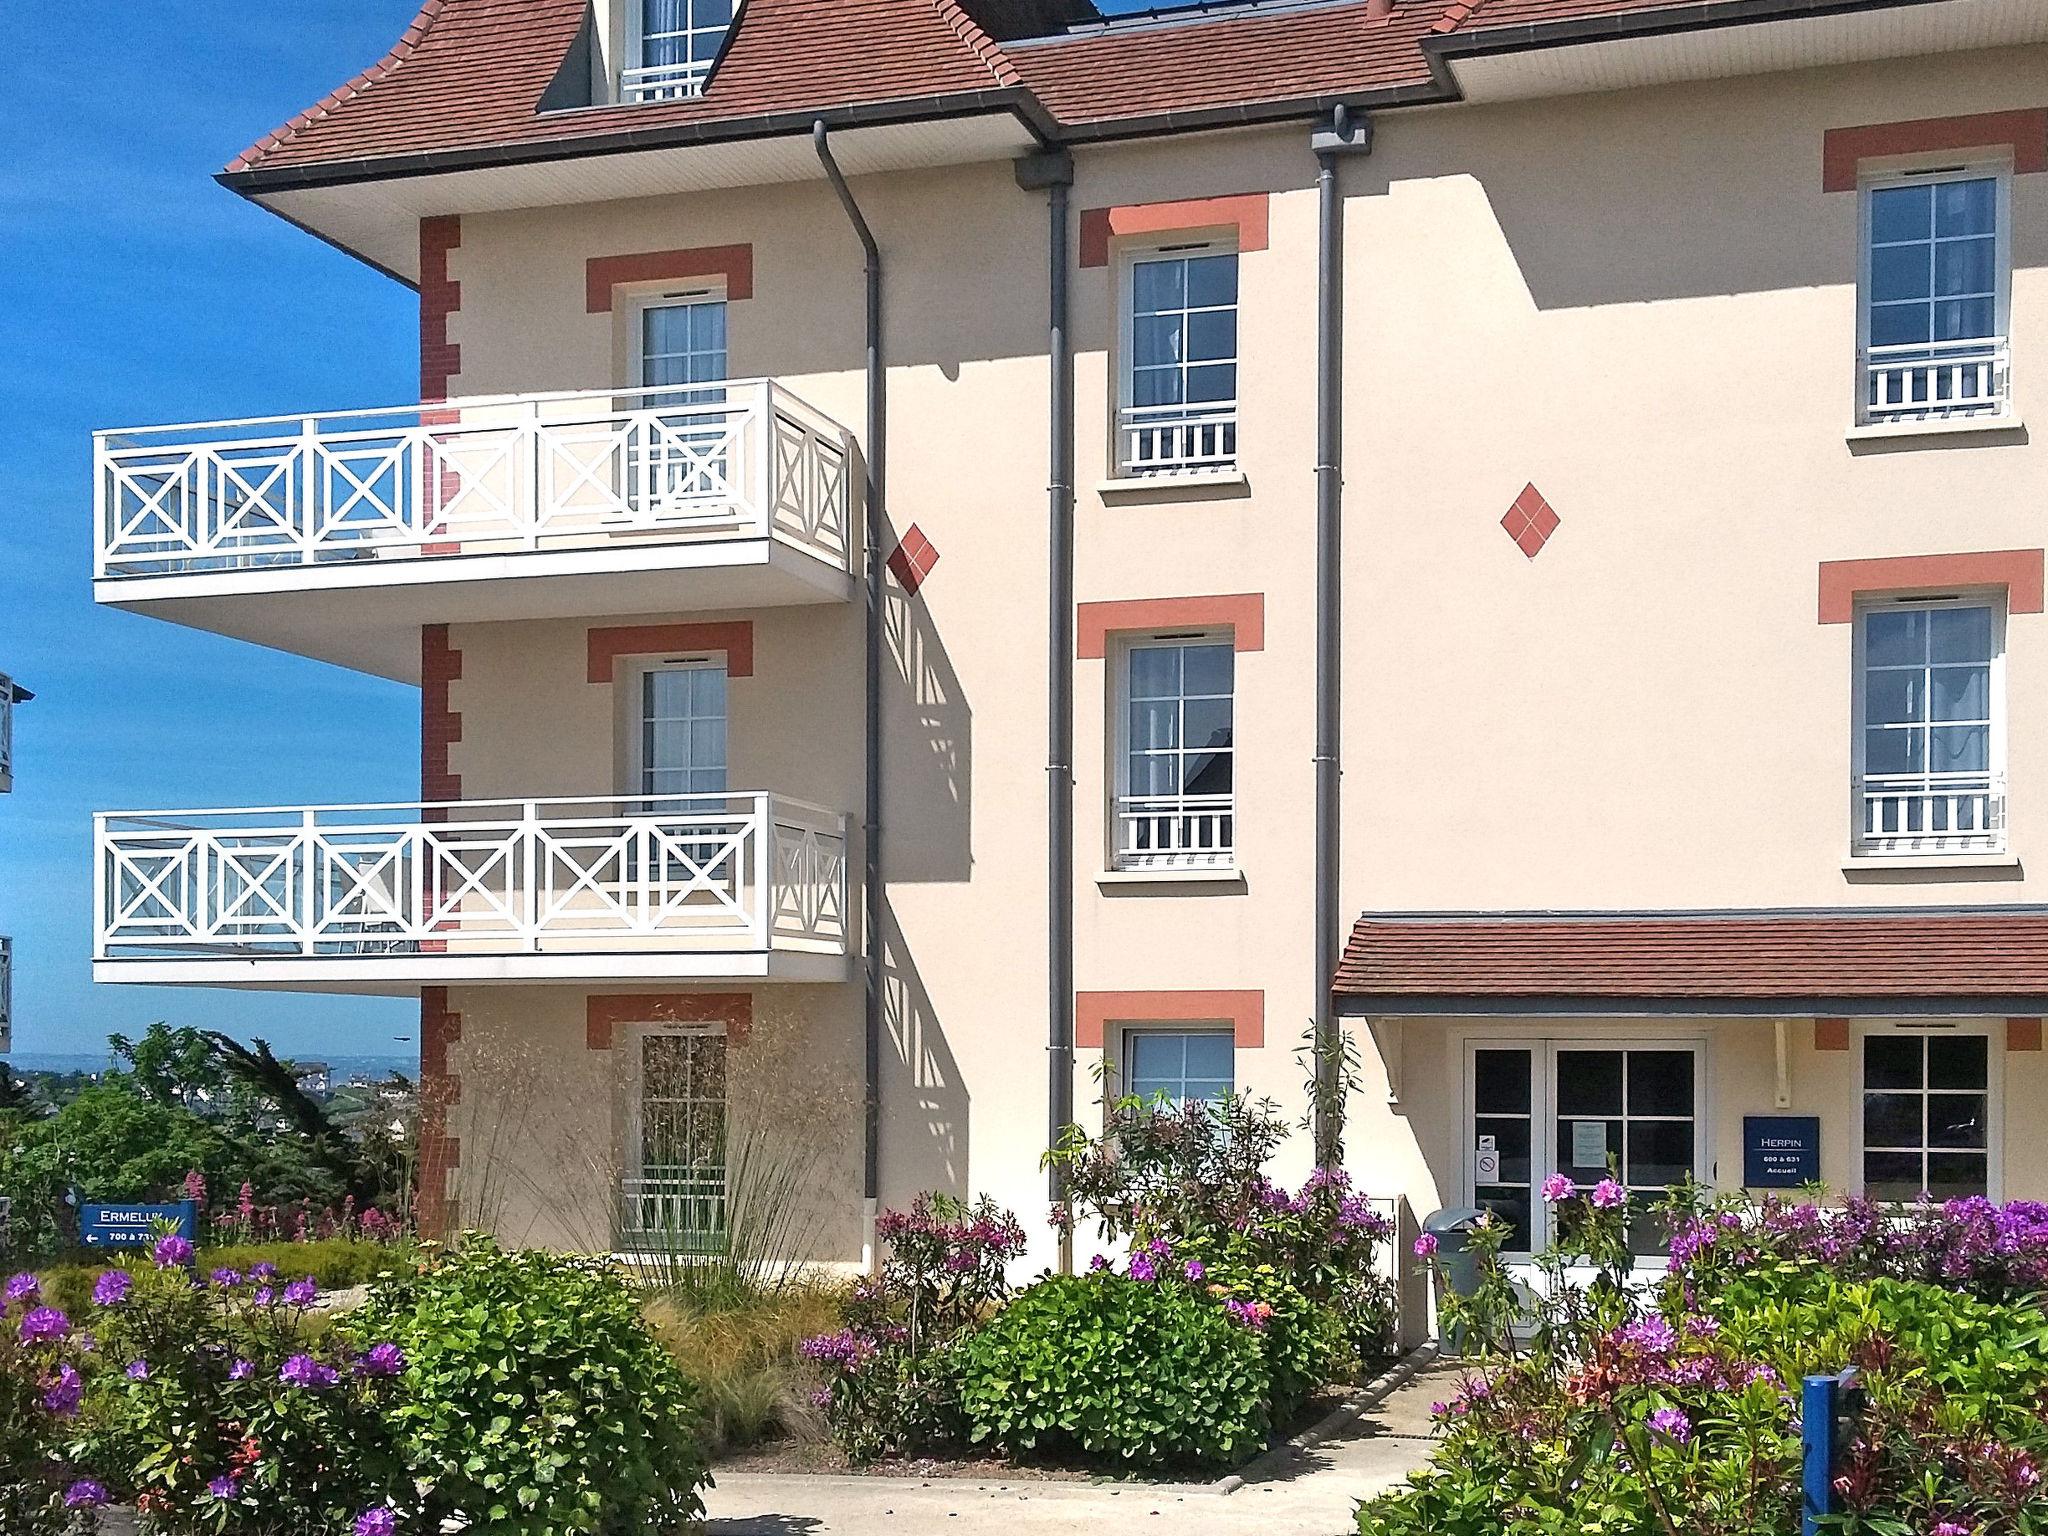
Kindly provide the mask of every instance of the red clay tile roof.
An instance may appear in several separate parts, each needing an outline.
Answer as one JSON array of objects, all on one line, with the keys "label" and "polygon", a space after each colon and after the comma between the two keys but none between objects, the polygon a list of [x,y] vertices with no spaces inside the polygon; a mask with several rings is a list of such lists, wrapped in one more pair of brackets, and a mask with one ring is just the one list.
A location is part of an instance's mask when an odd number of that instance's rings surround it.
[{"label": "red clay tile roof", "polygon": [[[1194,15],[999,44],[971,16],[974,0],[748,0],[703,96],[693,100],[541,112],[540,103],[578,38],[589,0],[430,0],[388,56],[235,159],[229,173],[381,160],[446,151],[543,147],[604,136],[745,121],[766,115],[820,112],[997,92],[1068,127],[1147,123],[1176,113],[1272,111],[1336,97],[1437,98],[1450,94],[1431,68],[1429,52],[1462,38],[1545,23],[1669,10],[1676,22],[1705,24],[1710,6],[1678,0],[1397,0],[1387,17],[1369,16],[1369,0],[1324,0],[1262,11]],[[1003,0],[1002,30],[1013,33],[1027,14],[1061,15],[1068,0]],[[1793,6],[1879,8],[1912,0],[1786,0]]]},{"label": "red clay tile roof", "polygon": [[1338,995],[1381,1000],[1399,1012],[1401,1000],[1550,998],[1623,999],[1886,999],[2048,996],[2048,908],[1980,913],[1946,911],[1745,913],[1663,916],[1362,917],[1354,928],[1334,984]]}]

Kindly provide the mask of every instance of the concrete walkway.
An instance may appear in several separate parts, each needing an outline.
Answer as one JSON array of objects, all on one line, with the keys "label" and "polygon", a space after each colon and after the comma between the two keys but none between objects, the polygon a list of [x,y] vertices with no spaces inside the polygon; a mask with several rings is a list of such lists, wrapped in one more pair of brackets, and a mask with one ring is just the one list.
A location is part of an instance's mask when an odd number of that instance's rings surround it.
[{"label": "concrete walkway", "polygon": [[1456,1370],[1431,1366],[1315,1443],[1302,1448],[1283,1446],[1245,1469],[1242,1486],[1225,1494],[1218,1485],[1097,1484],[991,1479],[932,1479],[727,1473],[708,1497],[707,1536],[925,1536],[1002,1527],[1006,1533],[1053,1532],[1130,1523],[1184,1536],[1351,1536],[1357,1501],[1400,1482],[1429,1455],[1429,1405],[1455,1390]]}]

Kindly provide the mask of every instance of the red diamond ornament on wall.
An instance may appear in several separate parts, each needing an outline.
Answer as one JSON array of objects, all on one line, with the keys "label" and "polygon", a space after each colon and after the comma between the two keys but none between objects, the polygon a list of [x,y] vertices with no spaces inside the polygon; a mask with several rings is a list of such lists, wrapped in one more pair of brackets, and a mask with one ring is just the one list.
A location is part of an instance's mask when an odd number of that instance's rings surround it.
[{"label": "red diamond ornament on wall", "polygon": [[914,595],[939,561],[939,551],[914,523],[904,534],[887,562],[889,568],[907,593]]},{"label": "red diamond ornament on wall", "polygon": [[1501,521],[1501,526],[1529,559],[1534,559],[1561,523],[1561,518],[1531,482],[1517,497]]}]

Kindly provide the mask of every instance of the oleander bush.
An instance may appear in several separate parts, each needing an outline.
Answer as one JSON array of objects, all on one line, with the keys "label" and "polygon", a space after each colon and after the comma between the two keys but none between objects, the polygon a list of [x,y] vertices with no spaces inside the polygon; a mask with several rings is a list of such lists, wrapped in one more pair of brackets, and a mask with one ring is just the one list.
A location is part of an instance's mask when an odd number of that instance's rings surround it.
[{"label": "oleander bush", "polygon": [[1229,1464],[1263,1448],[1269,1427],[1271,1379],[1255,1329],[1245,1327],[1197,1285],[1098,1273],[1045,1279],[1018,1296],[959,1350],[961,1403],[970,1441],[1013,1457],[1040,1456],[1134,1469]]},{"label": "oleander bush", "polygon": [[1586,1196],[1553,1178],[1544,1196],[1566,1208],[1562,1241],[1539,1261],[1541,1301],[1525,1316],[1499,1257],[1500,1228],[1478,1232],[1479,1294],[1446,1302],[1445,1326],[1462,1328],[1477,1357],[1461,1389],[1438,1411],[1444,1442],[1409,1488],[1361,1506],[1359,1531],[1394,1536],[1534,1536],[1583,1530],[1647,1536],[1787,1536],[1800,1530],[1799,1380],[1857,1367],[1867,1399],[1835,1483],[1841,1508],[1827,1526],[1853,1536],[2031,1536],[2048,1531],[2042,1468],[2048,1461],[2048,1315],[2030,1290],[2048,1243],[2041,1207],[1965,1201],[1885,1211],[1860,1201],[1835,1209],[1769,1200],[1758,1211],[1688,1193],[1673,1202],[1671,1268],[1653,1283],[1635,1284],[1625,1239],[1626,1196],[1609,1182]]},{"label": "oleander bush", "polygon": [[702,1515],[701,1490],[710,1483],[697,1390],[642,1316],[640,1297],[610,1263],[534,1250],[508,1252],[475,1234],[412,1273],[378,1281],[364,1305],[338,1322],[334,1331],[360,1349],[376,1339],[402,1349],[407,1364],[388,1420],[397,1457],[414,1496],[417,1529],[434,1532],[449,1522],[494,1536],[661,1536],[686,1529]]}]

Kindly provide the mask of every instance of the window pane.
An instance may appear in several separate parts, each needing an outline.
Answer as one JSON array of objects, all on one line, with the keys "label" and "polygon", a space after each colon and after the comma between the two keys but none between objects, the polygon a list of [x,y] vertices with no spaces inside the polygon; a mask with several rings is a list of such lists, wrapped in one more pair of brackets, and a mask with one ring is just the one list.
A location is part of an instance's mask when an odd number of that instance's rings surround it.
[{"label": "window pane", "polygon": [[1871,300],[1879,302],[1912,299],[1926,299],[1932,296],[1930,264],[1927,247],[1919,245],[1874,248],[1871,255]]},{"label": "window pane", "polygon": [[[1611,1163],[1618,1165],[1624,1150],[1623,1122],[1618,1119],[1596,1121],[1589,1117],[1576,1116],[1569,1118],[1559,1117],[1557,1129],[1556,1165],[1577,1182],[1594,1182],[1608,1175]],[[1582,1123],[1603,1123],[1605,1130],[1605,1153],[1599,1161],[1583,1163],[1575,1162],[1579,1138],[1576,1126]]]},{"label": "window pane", "polygon": [[1694,1054],[1689,1051],[1636,1051],[1628,1054],[1628,1113],[1636,1115],[1692,1115],[1694,1110]]},{"label": "window pane", "polygon": [[1988,729],[1982,726],[1950,726],[1931,729],[1928,763],[1931,772],[1983,772],[1988,770]]},{"label": "window pane", "polygon": [[1987,1158],[1984,1154],[1954,1153],[1935,1153],[1928,1156],[1927,1191],[1937,1201],[1986,1195],[1988,1188]]},{"label": "window pane", "polygon": [[1870,1147],[1909,1148],[1923,1145],[1923,1097],[1916,1093],[1892,1093],[1866,1092],[1864,1099],[1864,1142]]},{"label": "window pane", "polygon": [[1474,1053],[1474,1102],[1479,1113],[1529,1113],[1531,1106],[1531,1053],[1520,1050],[1479,1050]]},{"label": "window pane", "polygon": [[1995,332],[1994,301],[1988,298],[1938,301],[1933,306],[1933,340],[1938,341],[1969,340],[1991,337]]},{"label": "window pane", "polygon": [[1923,610],[1879,609],[1864,615],[1866,663],[1874,667],[1922,664],[1926,661],[1928,612]]},{"label": "window pane", "polygon": [[1986,238],[1945,242],[1935,248],[1933,267],[1933,293],[1940,296],[1987,295],[1995,292],[1995,238]]},{"label": "window pane", "polygon": [[1988,1085],[1988,1040],[1982,1035],[1932,1036],[1927,1041],[1929,1086],[1938,1089],[1985,1089]]},{"label": "window pane", "polygon": [[1176,697],[1180,690],[1182,648],[1170,646],[1133,647],[1128,654],[1129,662],[1130,696],[1135,699]]},{"label": "window pane", "polygon": [[1616,1051],[1561,1051],[1557,1058],[1557,1109],[1560,1117],[1614,1115],[1623,1112],[1623,1053]]},{"label": "window pane", "polygon": [[1988,662],[1992,655],[1992,611],[1983,605],[1937,609],[1927,612],[1930,660],[1938,663],[1957,662]]},{"label": "window pane", "polygon": [[692,667],[684,674],[688,679],[692,710],[696,715],[723,715],[725,711],[726,685],[726,672],[723,666]]},{"label": "window pane", "polygon": [[721,27],[729,24],[732,18],[733,0],[694,0],[694,21],[699,28]]},{"label": "window pane", "polygon": [[1968,180],[1937,183],[1934,188],[1934,234],[1938,236],[1989,234],[1995,230],[1995,178],[1985,177]]},{"label": "window pane", "polygon": [[726,724],[718,718],[697,721],[691,731],[689,765],[695,770],[723,770],[726,762]]},{"label": "window pane", "polygon": [[1865,1040],[1864,1063],[1865,1086],[1869,1089],[1917,1089],[1923,1086],[1923,1042],[1918,1036],[1872,1035]]},{"label": "window pane", "polygon": [[1138,796],[1155,796],[1176,794],[1180,788],[1181,758],[1176,752],[1146,755],[1133,755],[1129,761],[1129,793]]},{"label": "window pane", "polygon": [[1233,758],[1229,752],[1216,753],[1190,753],[1184,760],[1181,789],[1191,795],[1216,795],[1227,794],[1232,790]]},{"label": "window pane", "polygon": [[1930,185],[1920,184],[1875,189],[1871,194],[1871,222],[1873,242],[1927,239],[1932,231],[1932,198]]},{"label": "window pane", "polygon": [[1921,1154],[1908,1152],[1866,1152],[1864,1159],[1865,1194],[1876,1200],[1890,1202],[1907,1202],[1917,1198],[1924,1186]]},{"label": "window pane", "polygon": [[1502,1251],[1513,1253],[1527,1253],[1532,1252],[1531,1193],[1528,1189],[1502,1186],[1480,1186],[1475,1191],[1475,1203],[1508,1226],[1509,1234]]},{"label": "window pane", "polygon": [[1931,676],[1932,715],[1935,720],[1984,720],[1989,718],[1989,666],[1935,668]]},{"label": "window pane", "polygon": [[648,724],[645,752],[646,766],[651,772],[690,767],[690,725],[684,721],[655,721]]},{"label": "window pane", "polygon": [[1917,303],[1905,304],[1875,305],[1871,308],[1870,341],[1873,346],[1888,346],[1926,343],[1933,339],[1932,317],[1929,306]]},{"label": "window pane", "polygon": [[1922,768],[1924,735],[1916,730],[1873,730],[1865,732],[1865,769],[1867,773],[1881,775],[1920,772]]},{"label": "window pane", "polygon": [[1532,1181],[1531,1153],[1532,1145],[1531,1122],[1525,1118],[1494,1117],[1476,1116],[1474,1125],[1475,1143],[1477,1137],[1493,1135],[1500,1158],[1501,1178],[1509,1182],[1524,1183]]},{"label": "window pane", "polygon": [[1184,742],[1187,747],[1227,748],[1232,744],[1233,702],[1228,697],[1219,699],[1191,699],[1184,708]]},{"label": "window pane", "polygon": [[1186,1039],[1187,1070],[1190,1076],[1211,1079],[1229,1080],[1233,1074],[1234,1045],[1231,1036],[1218,1032],[1191,1034]]},{"label": "window pane", "polygon": [[1873,725],[1924,722],[1926,715],[1922,686],[1923,674],[1920,670],[1883,669],[1867,671],[1865,682],[1865,720]]},{"label": "window pane", "polygon": [[1133,376],[1133,405],[1141,407],[1181,404],[1183,394],[1183,374],[1176,368],[1138,369]]},{"label": "window pane", "polygon": [[1133,281],[1134,309],[1139,314],[1154,313],[1183,306],[1185,293],[1183,264],[1176,260],[1166,261],[1148,261],[1135,264]]},{"label": "window pane", "polygon": [[1234,305],[1237,299],[1238,258],[1235,252],[1194,258],[1187,262],[1187,301],[1191,307]]},{"label": "window pane", "polygon": [[1678,1183],[1692,1172],[1694,1149],[1694,1124],[1687,1121],[1634,1121],[1628,1127],[1627,1181],[1631,1187],[1668,1186]]},{"label": "window pane", "polygon": [[1175,700],[1136,700],[1130,707],[1129,745],[1133,751],[1173,749],[1180,745],[1179,726],[1180,705]]},{"label": "window pane", "polygon": [[1182,361],[1181,333],[1182,323],[1180,316],[1140,316],[1134,321],[1133,362],[1140,367],[1173,364]]},{"label": "window pane", "polygon": [[1988,1145],[1988,1098],[1982,1094],[1929,1094],[1927,1113],[1928,1137],[1929,1147],[1985,1149]]},{"label": "window pane", "polygon": [[1187,356],[1191,361],[1234,360],[1237,354],[1237,323],[1235,310],[1195,313],[1188,318]]},{"label": "window pane", "polygon": [[1229,644],[1200,644],[1185,647],[1181,652],[1185,659],[1187,693],[1191,695],[1230,695],[1234,685],[1234,649]]},{"label": "window pane", "polygon": [[1189,403],[1214,403],[1234,400],[1236,395],[1236,370],[1234,365],[1219,364],[1188,367],[1186,393]]}]

